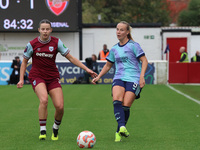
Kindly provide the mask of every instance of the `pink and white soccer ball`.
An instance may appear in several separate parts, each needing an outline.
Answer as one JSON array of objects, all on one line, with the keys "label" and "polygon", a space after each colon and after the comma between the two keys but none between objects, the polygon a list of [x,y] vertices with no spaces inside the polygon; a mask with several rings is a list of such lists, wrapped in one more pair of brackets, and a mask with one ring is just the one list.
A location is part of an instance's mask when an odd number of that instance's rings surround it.
[{"label": "pink and white soccer ball", "polygon": [[81,148],[93,148],[96,142],[96,138],[94,134],[90,131],[83,131],[78,135],[77,140],[77,145]]}]

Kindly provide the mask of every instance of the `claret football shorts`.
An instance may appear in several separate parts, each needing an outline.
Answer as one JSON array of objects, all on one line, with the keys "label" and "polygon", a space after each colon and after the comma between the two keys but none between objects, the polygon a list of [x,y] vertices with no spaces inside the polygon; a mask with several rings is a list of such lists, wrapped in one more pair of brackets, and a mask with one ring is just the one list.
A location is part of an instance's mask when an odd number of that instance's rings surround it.
[{"label": "claret football shorts", "polygon": [[57,78],[50,80],[45,80],[41,78],[36,78],[34,79],[29,79],[31,84],[32,84],[33,89],[35,92],[35,87],[40,83],[44,83],[46,85],[47,89],[48,92],[53,89],[56,88],[60,87],[61,88],[62,88],[60,82],[59,78]]}]

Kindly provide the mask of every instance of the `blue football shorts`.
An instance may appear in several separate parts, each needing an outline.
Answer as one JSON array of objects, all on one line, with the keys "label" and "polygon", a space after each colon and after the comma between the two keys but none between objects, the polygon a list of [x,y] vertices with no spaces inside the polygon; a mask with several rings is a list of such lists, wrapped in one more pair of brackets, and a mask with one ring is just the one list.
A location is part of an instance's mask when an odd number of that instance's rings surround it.
[{"label": "blue football shorts", "polygon": [[132,92],[136,95],[136,99],[139,99],[140,97],[140,95],[142,88],[140,88],[139,84],[135,83],[136,82],[131,82],[123,81],[119,79],[116,79],[113,81],[112,88],[115,86],[120,86],[125,88],[125,93],[127,91],[131,91]]}]

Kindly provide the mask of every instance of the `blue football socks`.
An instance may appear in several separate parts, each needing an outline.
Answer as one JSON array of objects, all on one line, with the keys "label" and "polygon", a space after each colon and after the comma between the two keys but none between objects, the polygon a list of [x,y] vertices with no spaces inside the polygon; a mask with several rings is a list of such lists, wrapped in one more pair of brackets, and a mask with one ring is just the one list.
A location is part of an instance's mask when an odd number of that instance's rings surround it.
[{"label": "blue football socks", "polygon": [[125,116],[125,126],[127,124],[130,114],[130,107],[126,106],[123,106],[123,108]]},{"label": "blue football socks", "polygon": [[121,126],[125,126],[125,116],[124,111],[122,106],[122,102],[120,101],[116,100],[114,101],[113,102],[114,109],[114,113],[117,123],[118,121],[118,126],[121,127]]},{"label": "blue football socks", "polygon": [[[130,107],[126,106],[123,106],[124,113],[125,117],[125,126],[127,124],[130,114]],[[118,124],[117,131],[118,132],[119,132],[119,128],[120,128]]]}]

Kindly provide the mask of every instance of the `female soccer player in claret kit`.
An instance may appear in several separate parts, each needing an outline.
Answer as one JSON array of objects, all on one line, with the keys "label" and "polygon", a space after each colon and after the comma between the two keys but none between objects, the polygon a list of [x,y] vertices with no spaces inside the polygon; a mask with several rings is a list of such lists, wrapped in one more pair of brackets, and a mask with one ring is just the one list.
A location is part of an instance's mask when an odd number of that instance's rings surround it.
[{"label": "female soccer player in claret kit", "polygon": [[50,36],[51,31],[52,33],[51,23],[48,19],[44,19],[40,21],[38,30],[40,34],[40,36],[34,39],[27,44],[23,57],[24,57],[23,61],[21,65],[20,74],[20,80],[17,85],[18,88],[22,88],[24,83],[24,76],[28,61],[32,56],[32,67],[29,74],[29,79],[36,94],[40,101],[38,113],[39,113],[40,132],[39,139],[44,141],[46,138],[46,128],[47,114],[48,94],[49,94],[56,110],[55,113],[55,120],[53,126],[53,130],[51,138],[53,140],[58,140],[58,130],[63,116],[64,110],[64,101],[63,94],[61,86],[59,79],[60,78],[58,70],[55,62],[56,56],[58,52],[63,56],[67,58],[70,62],[79,67],[83,69],[93,77],[98,75],[84,65],[77,59],[71,55],[69,49],[65,47],[63,43],[60,39]]},{"label": "female soccer player in claret kit", "polygon": [[114,114],[118,124],[117,131],[115,134],[115,142],[121,142],[121,136],[128,137],[129,133],[125,126],[129,118],[130,112],[130,108],[134,100],[139,98],[141,90],[145,86],[145,81],[144,77],[148,64],[147,57],[146,59],[145,54],[139,44],[133,41],[131,34],[131,27],[126,21],[122,21],[117,24],[116,31],[117,37],[120,42],[114,45],[110,51],[109,55],[106,57],[107,61],[99,75],[92,80],[93,84],[98,81],[101,77],[109,71],[113,64],[115,64],[116,71],[113,79],[112,90],[113,102],[114,110]]}]

